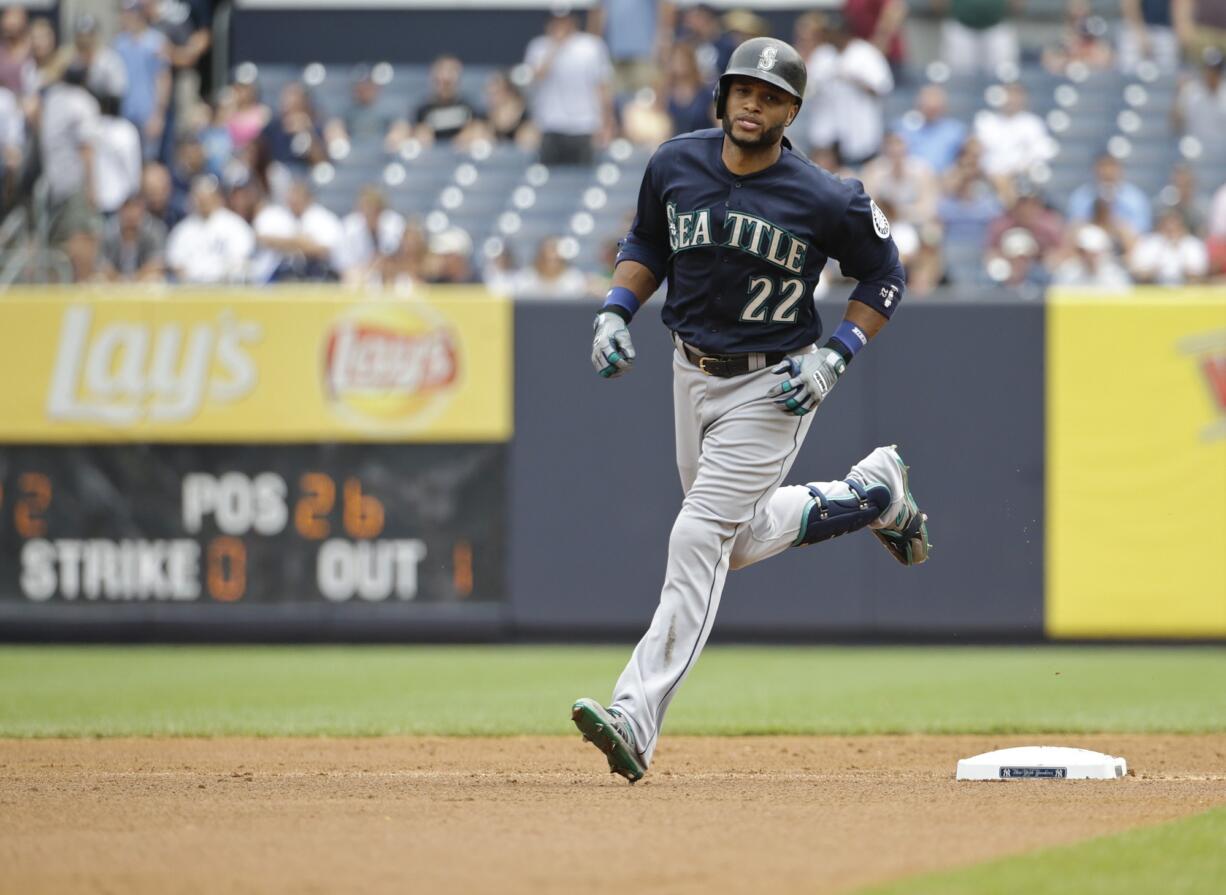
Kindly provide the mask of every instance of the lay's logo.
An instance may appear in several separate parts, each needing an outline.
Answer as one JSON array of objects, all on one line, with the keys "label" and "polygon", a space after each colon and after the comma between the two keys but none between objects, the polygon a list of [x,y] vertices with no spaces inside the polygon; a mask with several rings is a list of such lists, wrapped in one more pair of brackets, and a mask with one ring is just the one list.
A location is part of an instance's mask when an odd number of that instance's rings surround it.
[{"label": "lay's logo", "polygon": [[378,423],[400,426],[426,421],[446,405],[461,381],[461,355],[457,336],[443,320],[433,319],[427,308],[398,308],[365,308],[337,320],[326,332],[322,349],[324,391],[337,414],[358,425]]},{"label": "lay's logo", "polygon": [[1209,393],[1218,418],[1202,431],[1202,437],[1206,440],[1210,441],[1226,437],[1226,330],[1189,337],[1180,341],[1179,347],[1181,351],[1194,357]]}]

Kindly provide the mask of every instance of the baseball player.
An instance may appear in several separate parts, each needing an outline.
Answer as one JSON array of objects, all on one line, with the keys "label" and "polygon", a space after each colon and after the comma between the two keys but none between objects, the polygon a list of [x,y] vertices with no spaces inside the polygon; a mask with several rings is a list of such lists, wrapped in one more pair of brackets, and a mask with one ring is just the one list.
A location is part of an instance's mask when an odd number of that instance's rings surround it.
[{"label": "baseball player", "polygon": [[[630,369],[636,356],[628,328],[636,312],[666,277],[669,286],[661,317],[673,334],[676,454],[685,497],[670,536],[667,569],[658,610],[618,681],[609,708],[585,697],[574,704],[571,717],[583,736],[605,753],[611,770],[632,782],[642,778],[653,757],[667,706],[700,654],[714,621],[727,572],[758,562],[793,546],[811,544],[866,527],[905,565],[923,563],[930,551],[925,518],[909,491],[907,468],[894,447],[878,447],[838,481],[782,486],[817,409],[853,360],[895,312],[904,291],[904,274],[887,220],[856,180],[841,180],[796,153],[782,134],[800,110],[807,75],[800,55],[784,41],[756,37],[736,48],[714,91],[719,127],[681,135],[662,144],[650,161],[641,183],[636,218],[620,249],[611,288],[595,321],[592,360],[600,376],[613,379]],[[841,323],[820,347],[822,327],[811,297],[827,259],[837,259],[844,274],[858,280]]]}]

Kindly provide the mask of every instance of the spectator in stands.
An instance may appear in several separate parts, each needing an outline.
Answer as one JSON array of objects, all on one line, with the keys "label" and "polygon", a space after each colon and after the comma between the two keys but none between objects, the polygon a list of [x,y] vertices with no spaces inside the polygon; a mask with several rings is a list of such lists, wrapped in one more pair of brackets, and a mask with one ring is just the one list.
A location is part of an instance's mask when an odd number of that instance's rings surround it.
[{"label": "spectator in stands", "polygon": [[1024,284],[1044,285],[1049,279],[1049,269],[1057,257],[1064,240],[1063,221],[1059,213],[1045,205],[1039,193],[1029,183],[1021,183],[1017,189],[1015,201],[1009,210],[991,222],[988,228],[986,266],[993,279],[1011,286],[1020,286]]},{"label": "spectator in stands", "polygon": [[127,88],[121,104],[121,112],[141,133],[145,159],[161,158],[162,139],[166,129],[172,82],[168,61],[169,45],[164,35],[150,27],[140,0],[123,0],[120,22],[122,30],[115,38],[113,48],[123,61],[127,72]]},{"label": "spectator in stands", "polygon": [[1028,174],[1034,164],[1053,158],[1057,149],[1042,118],[1028,109],[1028,93],[1020,83],[1011,83],[1005,87],[1005,100],[999,111],[983,111],[975,117],[975,132],[983,146],[983,169],[989,177],[1007,180]]},{"label": "spectator in stands", "polygon": [[151,26],[165,36],[172,77],[172,90],[167,112],[167,128],[161,152],[162,158],[168,155],[177,122],[193,114],[202,96],[211,94],[210,67],[207,63],[206,55],[211,47],[212,8],[216,0],[142,0],[144,13]]},{"label": "spectator in stands", "polygon": [[26,159],[26,122],[24,113],[17,98],[8,88],[0,87],[0,214],[5,213],[13,205]]},{"label": "spectator in stands", "polygon": [[271,120],[271,110],[261,101],[257,85],[252,82],[237,81],[231,88],[232,105],[224,116],[231,141],[235,149],[241,149],[259,138]]},{"label": "spectator in stands", "polygon": [[823,41],[826,22],[826,17],[819,12],[811,11],[798,15],[793,25],[792,45],[800,56],[807,60]]},{"label": "spectator in stands", "polygon": [[437,58],[430,67],[431,92],[413,114],[413,124],[410,128],[405,122],[399,122],[388,139],[396,146],[410,136],[427,145],[437,142],[446,143],[457,137],[476,117],[475,107],[458,92],[463,69],[460,60],[453,56],[445,55]]},{"label": "spectator in stands", "polygon": [[141,195],[145,202],[146,211],[165,225],[169,232],[185,217],[186,210],[174,203],[173,182],[169,170],[159,162],[146,162],[142,171],[141,186]]},{"label": "spectator in stands", "polygon": [[938,217],[944,229],[946,239],[951,242],[983,244],[987,225],[1001,213],[1001,203],[996,190],[981,168],[982,149],[977,138],[971,137],[964,144],[957,160],[944,179],[944,194],[938,203]]},{"label": "spectator in stands", "polygon": [[253,177],[243,176],[229,181],[226,196],[226,204],[229,209],[249,224],[253,224],[255,219],[263,204],[264,196],[258,180]]},{"label": "spectator in stands", "polygon": [[499,239],[491,244],[487,242],[487,249],[482,253],[484,260],[481,273],[481,278],[486,290],[499,295],[511,295],[513,290],[513,280],[519,269],[512,247]]},{"label": "spectator in stands", "polygon": [[836,144],[831,146],[814,148],[808,154],[809,159],[817,166],[841,178],[845,179],[857,176],[857,173],[844,163]]},{"label": "spectator in stands", "polygon": [[854,36],[873,44],[886,58],[896,79],[900,73],[905,59],[904,33],[903,26],[908,14],[908,0],[844,0],[843,13]]},{"label": "spectator in stands", "polygon": [[1146,233],[1152,228],[1152,214],[1149,200],[1139,187],[1124,180],[1122,163],[1109,153],[1103,153],[1096,160],[1094,170],[1094,180],[1075,188],[1068,201],[1068,217],[1071,221],[1084,222],[1090,219],[1097,199],[1102,199],[1113,218],[1117,218],[1134,234]]},{"label": "spectator in stands", "polygon": [[342,223],[332,212],[316,202],[305,178],[296,178],[290,184],[283,204],[267,203],[256,216],[253,225],[259,251],[252,265],[251,279],[256,282],[314,281],[336,280],[336,274],[333,265],[334,255],[342,239]]},{"label": "spectator in stands", "polygon": [[328,159],[317,114],[305,86],[299,82],[289,82],[281,91],[278,114],[271,119],[260,134],[257,166],[259,176],[279,187],[283,186],[286,180],[303,174],[308,167]]},{"label": "spectator in stands", "polygon": [[1158,224],[1154,232],[1141,236],[1137,241],[1130,255],[1129,264],[1135,282],[1169,286],[1180,285],[1201,281],[1209,273],[1209,257],[1204,243],[1197,237],[1189,233],[1178,210],[1169,208],[1159,215]]},{"label": "spectator in stands", "polygon": [[967,124],[948,115],[948,97],[944,88],[936,84],[928,84],[920,90],[916,99],[916,108],[906,113],[899,121],[896,128],[906,141],[910,154],[927,162],[937,174],[943,173],[953,164],[968,134]]},{"label": "spectator in stands", "polygon": [[128,80],[125,62],[114,49],[100,43],[98,22],[93,15],[83,14],[76,17],[73,24],[74,41],[72,45],[64,47],[58,54],[62,61],[57,64],[60,72],[75,61],[87,69],[86,85],[98,98],[105,95],[121,97],[127,92]]},{"label": "spectator in stands", "polygon": [[1174,72],[1179,66],[1179,45],[1172,24],[1172,0],[1120,0],[1120,10],[1123,23],[1119,33],[1118,52],[1119,67],[1123,72],[1131,74],[1136,70],[1138,64],[1145,61],[1155,64],[1163,72]]},{"label": "spectator in stands", "polygon": [[657,95],[665,103],[674,135],[715,126],[714,109],[712,98],[712,85],[702,79],[695,51],[692,45],[686,42],[675,43],[670,53],[665,77]]},{"label": "spectator in stands", "polygon": [[432,236],[429,241],[429,254],[426,269],[426,281],[433,284],[469,284],[477,281],[471,266],[472,241],[464,229],[452,228]]},{"label": "spectator in stands", "polygon": [[215,177],[207,175],[198,179],[192,186],[192,214],[182,220],[170,233],[166,250],[166,263],[180,282],[203,284],[238,283],[245,278],[249,261],[255,248],[255,237],[251,227],[241,218],[225,207],[219,183]]},{"label": "spectator in stands", "polygon": [[[939,285],[948,282],[942,248],[944,235],[940,224],[933,222],[915,228],[915,242],[910,241],[904,233],[904,241],[900,249],[900,256],[906,272],[908,296],[916,299],[930,295]],[[903,247],[907,250],[903,256]]]},{"label": "spectator in stands", "polygon": [[738,44],[725,30],[716,10],[705,2],[684,8],[678,38],[695,46],[697,60],[704,80],[712,82],[719,77],[726,68],[732,52]]},{"label": "spectator in stands", "polygon": [[1195,172],[1189,164],[1180,162],[1173,166],[1168,184],[1160,191],[1153,205],[1176,209],[1182,216],[1189,232],[1196,234],[1203,233],[1210,215],[1210,201],[1208,196],[1198,188]]},{"label": "spectator in stands", "polygon": [[588,32],[603,37],[612,63],[614,88],[619,95],[654,86],[658,79],[662,61],[666,58],[676,25],[676,10],[671,0],[601,0],[589,11]]},{"label": "spectator in stands", "polygon": [[72,264],[75,280],[82,281],[92,276],[101,223],[96,210],[93,178],[94,162],[94,145],[100,114],[97,102],[84,86],[87,73],[83,66],[73,65],[67,69],[61,82],[48,88],[43,98],[40,122],[40,147],[42,155],[42,167],[49,191],[50,238],[52,245],[63,248]]},{"label": "spectator in stands", "polygon": [[862,176],[866,191],[880,204],[884,198],[895,210],[895,218],[918,226],[935,220],[940,187],[937,177],[926,161],[908,154],[906,141],[896,132],[885,137],[882,154],[864,166]]},{"label": "spectator in stands", "polygon": [[1113,250],[1119,257],[1126,258],[1135,244],[1138,233],[1131,225],[1113,211],[1112,205],[1105,197],[1099,197],[1094,200],[1088,222],[1100,228],[1111,238]]},{"label": "spectator in stands", "polygon": [[427,237],[424,229],[417,220],[406,221],[405,228],[395,252],[384,256],[377,261],[372,275],[384,288],[398,295],[411,294],[418,285],[425,282],[431,259]]},{"label": "spectator in stands", "polygon": [[659,96],[655,90],[644,89],[627,98],[621,105],[620,112],[621,136],[635,145],[654,150],[661,143],[671,138],[674,134],[672,121],[667,111],[659,101]]},{"label": "spectator in stands", "polygon": [[738,46],[746,40],[771,35],[770,22],[748,9],[739,8],[729,10],[722,17],[722,24],[733,46]]},{"label": "spectator in stands", "polygon": [[1041,58],[1042,66],[1053,74],[1065,75],[1071,65],[1090,71],[1100,71],[1110,68],[1114,62],[1112,47],[1108,39],[1108,25],[1101,16],[1092,15],[1089,0],[1067,0],[1065,22],[1058,43],[1044,48]]},{"label": "spectator in stands", "polygon": [[1226,5],[1219,0],[1174,0],[1172,8],[1173,23],[1177,36],[1189,59],[1199,59],[1207,49],[1215,49],[1221,54],[1226,55]]},{"label": "spectator in stands", "polygon": [[532,124],[527,105],[520,90],[515,86],[505,72],[499,71],[490,75],[484,87],[485,111],[482,121],[485,137],[502,142],[512,142],[523,148],[535,148],[538,136]]},{"label": "spectator in stands", "polygon": [[511,279],[511,295],[521,298],[579,298],[588,294],[586,277],[580,270],[568,264],[559,251],[559,240],[555,237],[548,237],[540,241],[532,264],[518,271]]},{"label": "spectator in stands", "polygon": [[564,10],[551,15],[544,34],[533,39],[526,49],[525,62],[531,71],[534,87],[532,106],[533,119],[541,134],[540,161],[547,165],[573,165],[590,164],[593,156],[593,142],[607,143],[612,137],[614,130],[610,83],[612,69],[607,50],[599,37],[579,31],[574,14]]},{"label": "spectator in stands", "polygon": [[941,58],[956,73],[984,72],[993,73],[1002,65],[1017,67],[1019,60],[1019,44],[1015,27],[1008,19],[1020,4],[1019,0],[934,0],[933,7],[938,11],[947,11],[941,25]]},{"label": "spectator in stands", "polygon": [[234,156],[234,147],[230,136],[226,117],[231,109],[223,109],[221,102],[215,107],[205,102],[198,102],[186,118],[185,127],[188,133],[195,135],[203,150],[207,170],[225,181]]},{"label": "spectator in stands", "polygon": [[1207,247],[1210,255],[1211,269],[1214,274],[1226,274],[1226,184],[1222,184],[1214,195],[1207,230]]},{"label": "spectator in stands", "polygon": [[9,90],[23,102],[36,88],[36,72],[31,53],[28,15],[24,7],[16,4],[6,7],[0,15],[0,86]]},{"label": "spectator in stands", "polygon": [[165,278],[165,251],[167,232],[164,224],[147,212],[143,198],[138,193],[128,197],[113,218],[107,222],[103,235],[100,265],[102,275],[109,280],[124,282],[158,282]]},{"label": "spectator in stands", "polygon": [[119,116],[120,101],[118,95],[104,95],[98,98],[100,114],[94,133],[94,194],[97,207],[106,217],[115,214],[127,199],[141,190],[142,162],[140,136],[135,126],[129,121]]},{"label": "spectator in stands", "polygon": [[808,61],[809,102],[812,106],[809,134],[810,143],[813,148],[837,147],[843,163],[856,167],[873,158],[880,149],[884,131],[883,114],[883,98],[893,90],[894,80],[886,59],[876,47],[852,34],[842,16],[832,15],[827,19],[826,42],[819,46]]},{"label": "spectator in stands", "polygon": [[333,118],[327,123],[324,132],[329,147],[336,141],[372,141],[383,140],[390,132],[395,122],[378,104],[381,88],[375,80],[370,66],[363,64],[354,68],[351,74],[351,99],[343,114]]},{"label": "spectator in stands", "polygon": [[1217,48],[1209,48],[1202,56],[1199,77],[1182,79],[1172,110],[1172,124],[1177,133],[1193,137],[1199,141],[1204,155],[1221,157],[1226,155],[1226,77],[1226,58]]},{"label": "spectator in stands", "polygon": [[209,171],[202,143],[193,135],[189,134],[179,141],[175,149],[173,164],[170,169],[173,193],[172,201],[181,212],[185,215],[193,184],[201,177],[207,174],[217,176],[217,172]]},{"label": "spectator in stands", "polygon": [[385,197],[377,187],[363,187],[358,196],[354,211],[345,217],[341,223],[342,231],[333,254],[334,267],[344,282],[354,284],[366,283],[380,256],[394,254],[401,242],[406,224],[404,217],[397,212],[387,207]]},{"label": "spectator in stands", "polygon": [[1053,284],[1078,287],[1123,290],[1131,288],[1131,279],[1114,252],[1111,237],[1101,228],[1092,224],[1085,224],[1073,230],[1072,249],[1068,257],[1058,265],[1053,274]]},{"label": "spectator in stands", "polygon": [[60,55],[55,32],[49,20],[37,17],[29,26],[29,35],[30,57],[35,72],[34,79],[37,89],[41,89],[59,80],[68,61]]}]

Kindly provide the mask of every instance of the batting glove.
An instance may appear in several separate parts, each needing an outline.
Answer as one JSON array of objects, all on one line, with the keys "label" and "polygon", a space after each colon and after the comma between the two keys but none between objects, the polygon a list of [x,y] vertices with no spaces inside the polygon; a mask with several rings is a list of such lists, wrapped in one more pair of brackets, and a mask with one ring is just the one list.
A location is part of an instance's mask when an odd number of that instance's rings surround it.
[{"label": "batting glove", "polygon": [[802,416],[816,409],[832,390],[838,379],[846,369],[846,363],[842,356],[829,348],[819,348],[812,352],[788,358],[771,370],[775,374],[786,374],[791,377],[769,389],[767,395],[783,412],[797,416]]},{"label": "batting glove", "polygon": [[602,312],[597,315],[594,322],[593,348],[591,357],[594,368],[603,378],[615,378],[630,369],[635,359],[636,355],[626,323],[620,316],[612,312]]}]

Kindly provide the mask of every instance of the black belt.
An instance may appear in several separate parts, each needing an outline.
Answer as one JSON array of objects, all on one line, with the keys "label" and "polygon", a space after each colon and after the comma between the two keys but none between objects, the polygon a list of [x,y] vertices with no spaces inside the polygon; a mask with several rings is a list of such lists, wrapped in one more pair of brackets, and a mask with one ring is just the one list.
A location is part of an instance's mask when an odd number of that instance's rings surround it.
[{"label": "black belt", "polygon": [[734,377],[766,368],[779,363],[788,356],[785,352],[763,352],[727,355],[704,354],[681,341],[681,346],[687,358],[704,374],[724,378]]}]

